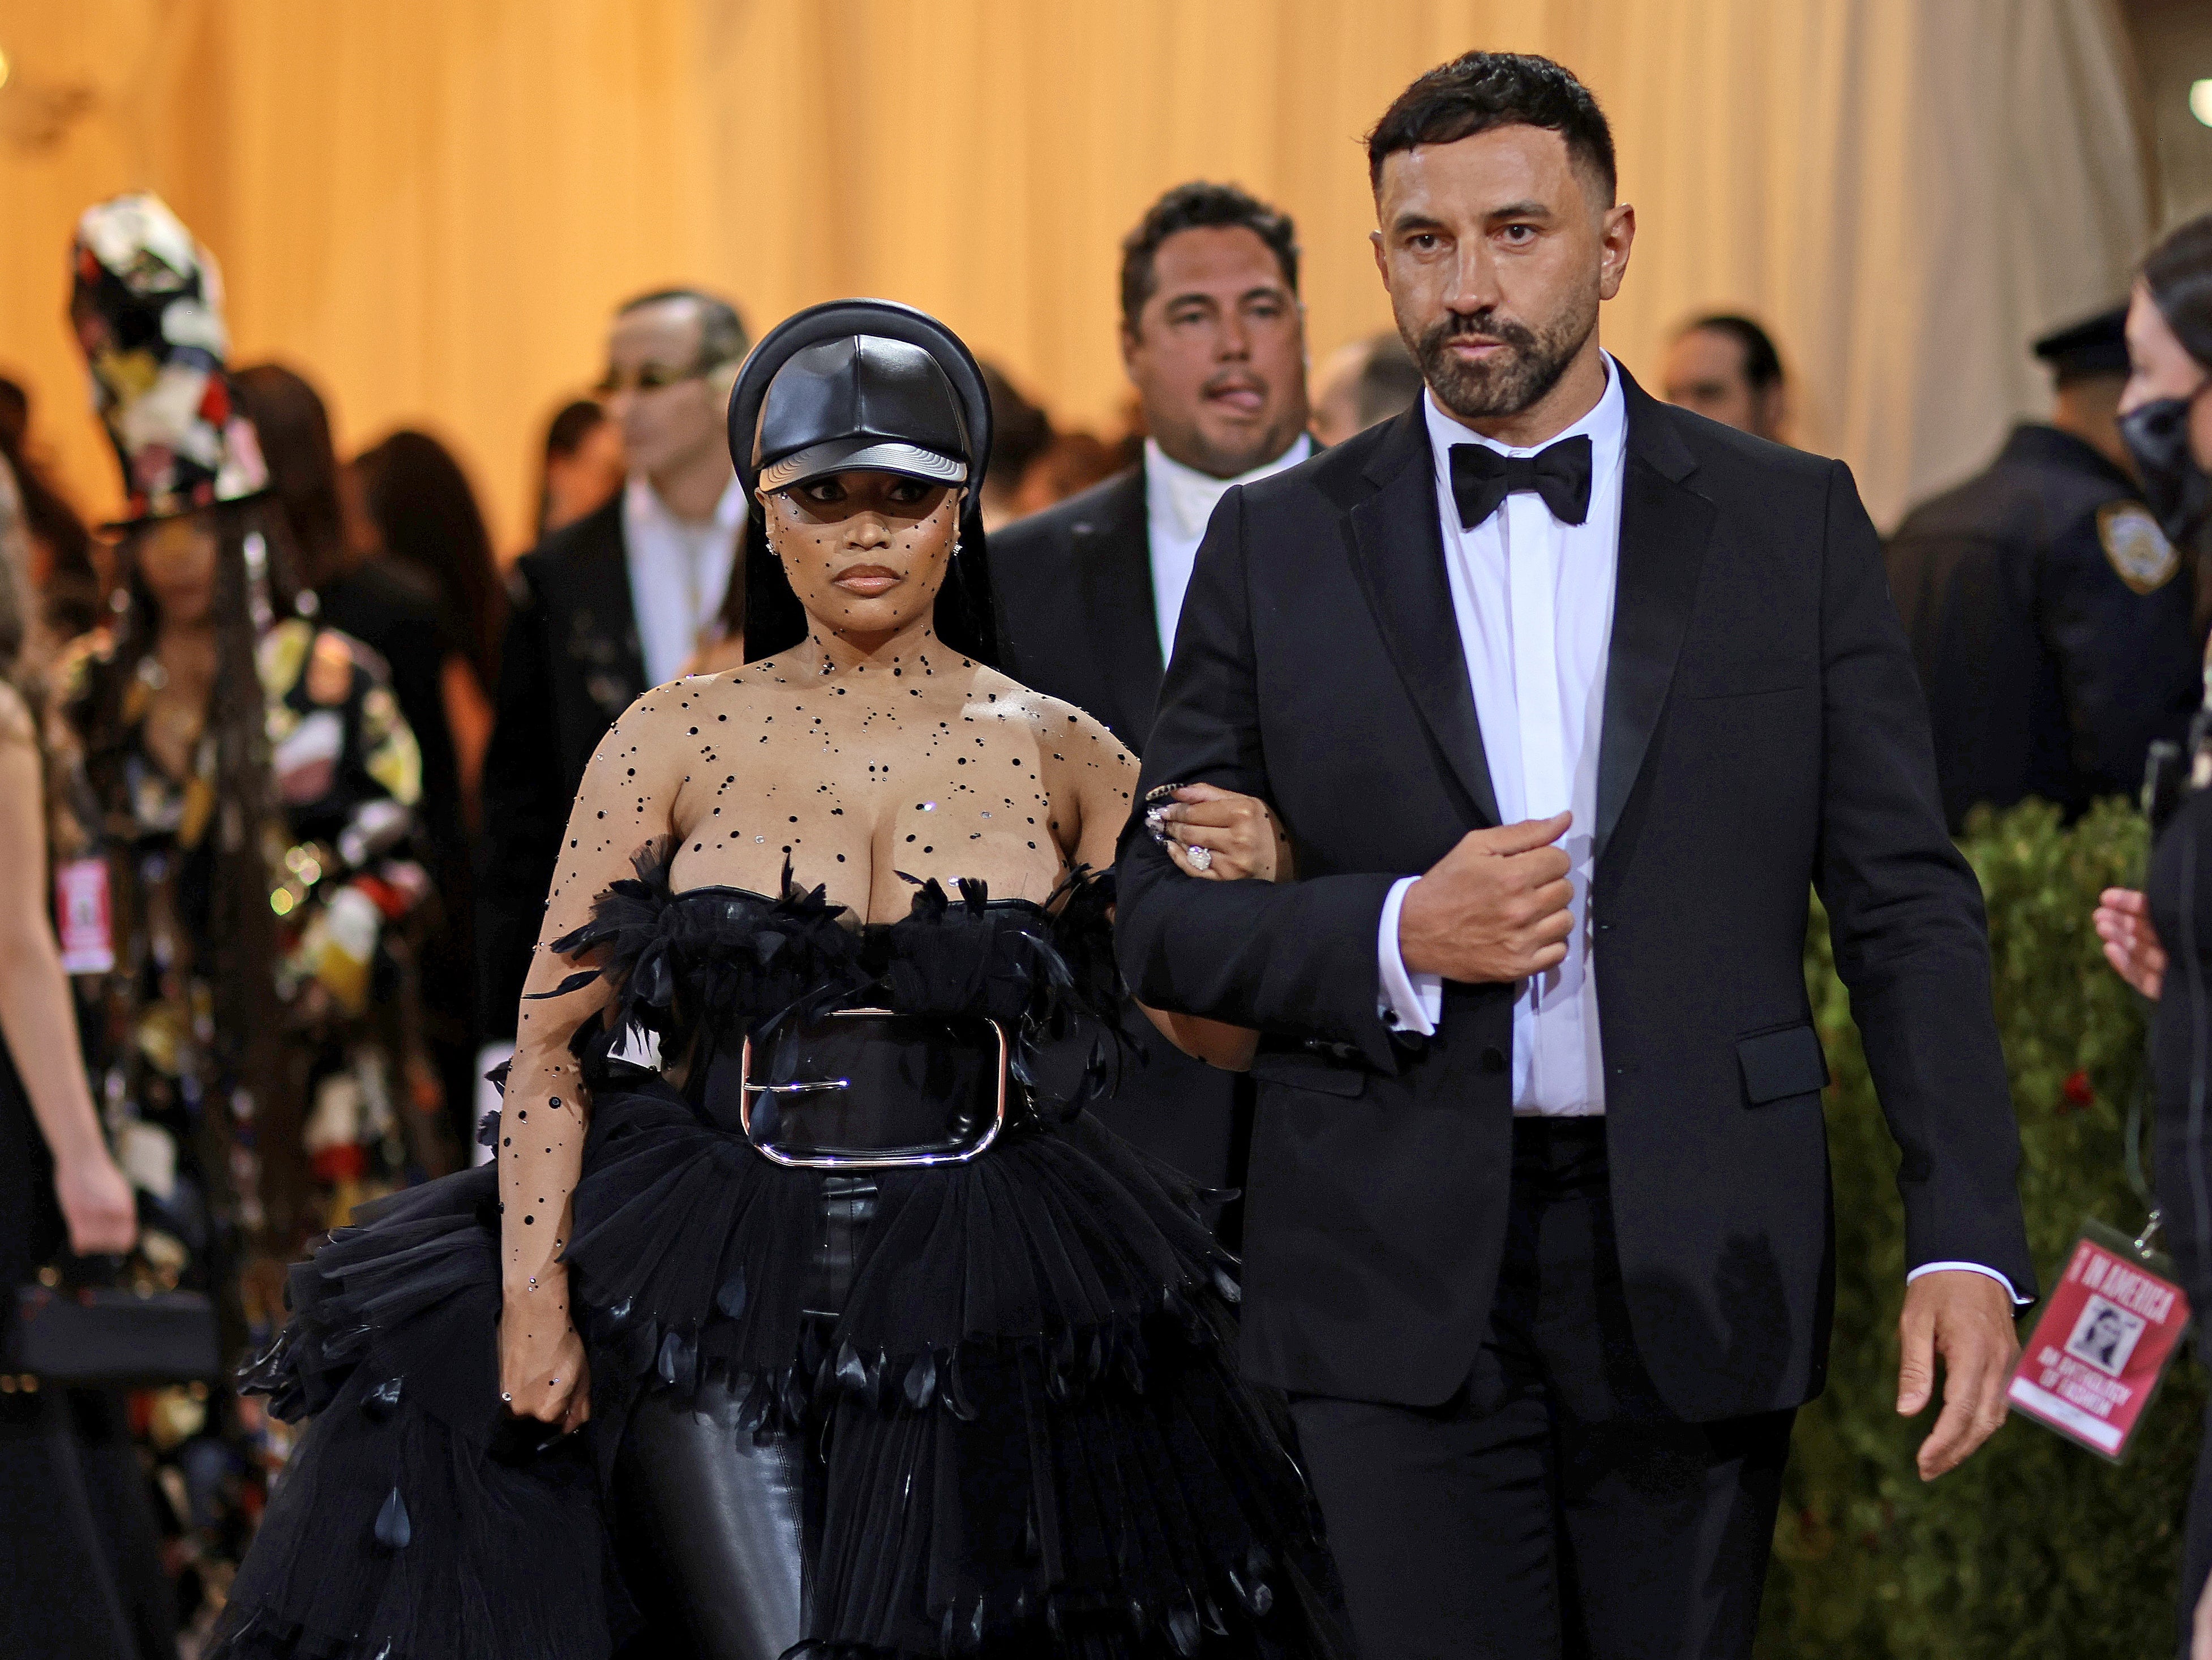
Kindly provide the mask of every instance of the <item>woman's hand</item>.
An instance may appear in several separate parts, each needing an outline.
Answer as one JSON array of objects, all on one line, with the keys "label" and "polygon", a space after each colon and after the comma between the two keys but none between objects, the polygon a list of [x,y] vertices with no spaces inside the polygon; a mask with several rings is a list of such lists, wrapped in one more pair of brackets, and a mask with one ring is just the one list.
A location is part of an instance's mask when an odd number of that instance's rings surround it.
[{"label": "woman's hand", "polygon": [[134,1195],[130,1183],[104,1147],[83,1157],[56,1164],[54,1189],[67,1225],[70,1250],[78,1256],[118,1255],[130,1251],[137,1242],[137,1221]]},{"label": "woman's hand", "polygon": [[2107,960],[2125,982],[2147,998],[2159,1000],[2168,959],[2148,912],[2145,894],[2133,890],[2113,888],[2103,891],[2092,920]]},{"label": "woman's hand", "polygon": [[590,1417],[588,1368],[582,1343],[569,1316],[566,1274],[556,1268],[532,1287],[507,1292],[500,1320],[501,1386],[503,1401],[516,1415],[558,1425],[564,1434],[581,1426]]},{"label": "woman's hand", "polygon": [[[1187,873],[1211,880],[1257,879],[1272,882],[1294,879],[1294,860],[1290,843],[1272,809],[1264,801],[1200,782],[1176,787],[1170,800],[1156,806],[1147,815],[1176,864]],[[1193,862],[1193,849],[1206,850],[1202,862]]]}]

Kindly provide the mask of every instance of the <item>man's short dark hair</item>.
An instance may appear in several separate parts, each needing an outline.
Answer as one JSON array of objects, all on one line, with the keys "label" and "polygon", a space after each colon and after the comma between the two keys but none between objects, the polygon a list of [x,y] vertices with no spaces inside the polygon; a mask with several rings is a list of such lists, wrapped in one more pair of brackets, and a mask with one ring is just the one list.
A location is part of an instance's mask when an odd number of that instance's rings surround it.
[{"label": "man's short dark hair", "polygon": [[1753,392],[1764,392],[1782,384],[1785,375],[1773,340],[1758,323],[1745,316],[1730,313],[1719,313],[1697,318],[1681,329],[1676,338],[1700,331],[1722,334],[1736,341],[1742,349],[1744,374]]},{"label": "man's short dark hair", "polygon": [[744,358],[752,344],[738,309],[726,299],[699,289],[680,287],[663,289],[638,295],[619,307],[616,314],[622,317],[648,306],[672,301],[689,301],[696,307],[702,326],[701,353],[696,368],[703,374]]},{"label": "man's short dark hair", "polygon": [[1401,93],[1367,137],[1371,188],[1378,193],[1383,162],[1388,155],[1424,145],[1449,143],[1502,126],[1527,125],[1558,131],[1565,140],[1571,160],[1601,183],[1605,206],[1613,204],[1617,185],[1614,150],[1608,124],[1592,94],[1565,66],[1539,55],[1473,52],[1424,74]]},{"label": "man's short dark hair", "polygon": [[1276,255],[1286,287],[1297,294],[1299,252],[1290,216],[1261,202],[1235,185],[1195,181],[1176,186],[1156,201],[1121,245],[1121,299],[1123,326],[1133,336],[1142,308],[1156,290],[1156,257],[1161,245],[1172,234],[1192,228],[1241,227],[1250,230]]}]

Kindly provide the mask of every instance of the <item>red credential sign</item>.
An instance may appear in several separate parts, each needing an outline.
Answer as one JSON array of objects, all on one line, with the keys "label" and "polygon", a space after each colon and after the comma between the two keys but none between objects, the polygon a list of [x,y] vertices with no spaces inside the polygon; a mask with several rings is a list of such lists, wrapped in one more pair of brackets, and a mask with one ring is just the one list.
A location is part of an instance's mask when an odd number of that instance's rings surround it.
[{"label": "red credential sign", "polygon": [[2111,1462],[2120,1462],[2191,1321],[2190,1302],[2179,1286],[2140,1258],[2124,1235],[2093,1222],[2085,1228],[2036,1323],[2007,1389],[2009,1407]]}]

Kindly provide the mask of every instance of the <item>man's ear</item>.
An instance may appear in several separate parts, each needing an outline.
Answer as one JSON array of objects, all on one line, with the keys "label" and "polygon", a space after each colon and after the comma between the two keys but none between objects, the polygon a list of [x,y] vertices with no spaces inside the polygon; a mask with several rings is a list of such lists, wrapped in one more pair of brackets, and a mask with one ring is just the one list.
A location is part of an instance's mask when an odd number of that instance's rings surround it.
[{"label": "man's ear", "polygon": [[1600,283],[1601,298],[1609,301],[1617,295],[1629,263],[1636,227],[1636,217],[1633,204],[1620,204],[1607,210],[1601,232],[1602,249]]},{"label": "man's ear", "polygon": [[1136,328],[1125,320],[1119,331],[1119,341],[1121,360],[1125,373],[1133,381],[1134,378],[1133,358],[1141,344],[1140,338]]}]

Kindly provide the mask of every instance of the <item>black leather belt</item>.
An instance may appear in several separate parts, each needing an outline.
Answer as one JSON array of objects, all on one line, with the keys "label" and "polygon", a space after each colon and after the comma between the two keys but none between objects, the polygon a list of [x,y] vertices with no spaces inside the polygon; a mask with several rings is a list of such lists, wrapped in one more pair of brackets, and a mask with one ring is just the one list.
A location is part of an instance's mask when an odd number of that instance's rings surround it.
[{"label": "black leather belt", "polygon": [[720,1057],[708,1068],[704,1105],[716,1122],[741,1134],[765,1157],[783,1165],[852,1171],[941,1164],[971,1160],[994,1144],[1007,1125],[1010,1088],[1010,1044],[999,1023],[979,1017],[902,1014],[880,1008],[855,1008],[781,1027],[757,1042],[749,1037],[733,1062]]}]

